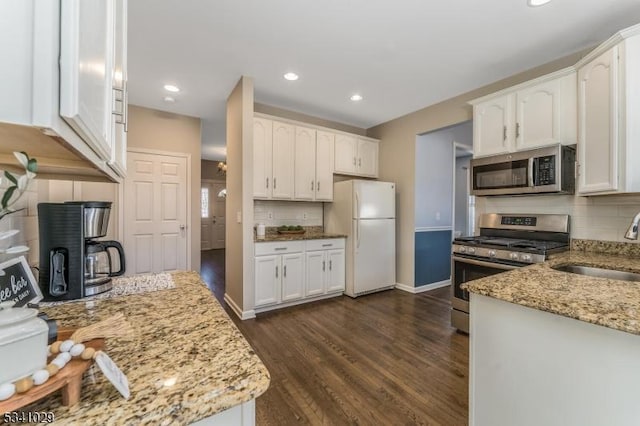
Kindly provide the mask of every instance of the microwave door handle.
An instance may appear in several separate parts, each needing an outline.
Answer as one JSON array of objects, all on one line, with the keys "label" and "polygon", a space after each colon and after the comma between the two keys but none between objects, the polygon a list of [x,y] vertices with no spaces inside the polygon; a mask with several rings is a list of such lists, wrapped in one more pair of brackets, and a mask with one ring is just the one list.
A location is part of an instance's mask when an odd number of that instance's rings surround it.
[{"label": "microwave door handle", "polygon": [[529,187],[533,187],[535,186],[534,177],[534,160],[536,160],[532,157],[531,156],[528,160],[528,185]]}]

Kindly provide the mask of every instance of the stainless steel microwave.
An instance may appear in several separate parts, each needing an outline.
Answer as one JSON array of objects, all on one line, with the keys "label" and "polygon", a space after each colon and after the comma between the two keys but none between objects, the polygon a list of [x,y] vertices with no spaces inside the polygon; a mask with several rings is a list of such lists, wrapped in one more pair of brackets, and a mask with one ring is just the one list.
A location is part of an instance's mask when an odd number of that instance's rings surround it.
[{"label": "stainless steel microwave", "polygon": [[557,144],[552,146],[508,154],[485,157],[471,160],[471,194],[479,196],[498,195],[525,195],[558,193],[559,194],[573,194],[575,190],[575,145],[570,146]]}]

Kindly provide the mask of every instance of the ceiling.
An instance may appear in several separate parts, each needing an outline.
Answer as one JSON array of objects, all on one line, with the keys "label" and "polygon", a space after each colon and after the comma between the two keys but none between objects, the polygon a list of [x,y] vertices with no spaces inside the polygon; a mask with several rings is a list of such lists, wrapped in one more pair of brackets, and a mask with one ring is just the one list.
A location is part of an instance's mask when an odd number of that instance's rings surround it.
[{"label": "ceiling", "polygon": [[[216,160],[225,158],[225,100],[242,74],[254,78],[255,101],[363,128],[376,125],[599,43],[618,30],[640,22],[640,0],[552,0],[549,4],[534,8],[528,7],[525,0],[346,0],[129,0],[128,65],[131,104],[203,118],[203,158]],[[164,102],[163,84],[175,84],[181,89],[172,104]],[[299,81],[287,82],[282,75],[290,70],[300,74]],[[359,102],[352,102],[348,97],[357,92],[365,98]]]}]

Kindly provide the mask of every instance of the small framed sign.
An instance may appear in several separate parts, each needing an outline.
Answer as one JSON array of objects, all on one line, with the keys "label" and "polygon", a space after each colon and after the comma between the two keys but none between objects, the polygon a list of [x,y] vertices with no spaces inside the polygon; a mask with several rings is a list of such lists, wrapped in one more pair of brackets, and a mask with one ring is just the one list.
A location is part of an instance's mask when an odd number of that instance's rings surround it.
[{"label": "small framed sign", "polygon": [[24,256],[21,256],[0,264],[0,302],[6,302],[11,301],[15,302],[15,307],[19,307],[24,306],[28,303],[36,303],[44,298],[39,287]]}]

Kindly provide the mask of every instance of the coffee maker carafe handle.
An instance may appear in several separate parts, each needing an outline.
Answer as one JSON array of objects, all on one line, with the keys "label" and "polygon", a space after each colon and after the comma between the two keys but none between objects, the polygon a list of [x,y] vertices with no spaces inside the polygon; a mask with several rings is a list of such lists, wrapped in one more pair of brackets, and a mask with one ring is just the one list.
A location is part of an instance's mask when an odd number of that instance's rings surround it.
[{"label": "coffee maker carafe handle", "polygon": [[108,248],[113,247],[118,251],[119,256],[120,270],[116,272],[110,272],[109,275],[111,277],[120,276],[124,274],[126,269],[125,259],[124,252],[122,245],[117,241],[101,241],[101,243],[108,253]]}]

